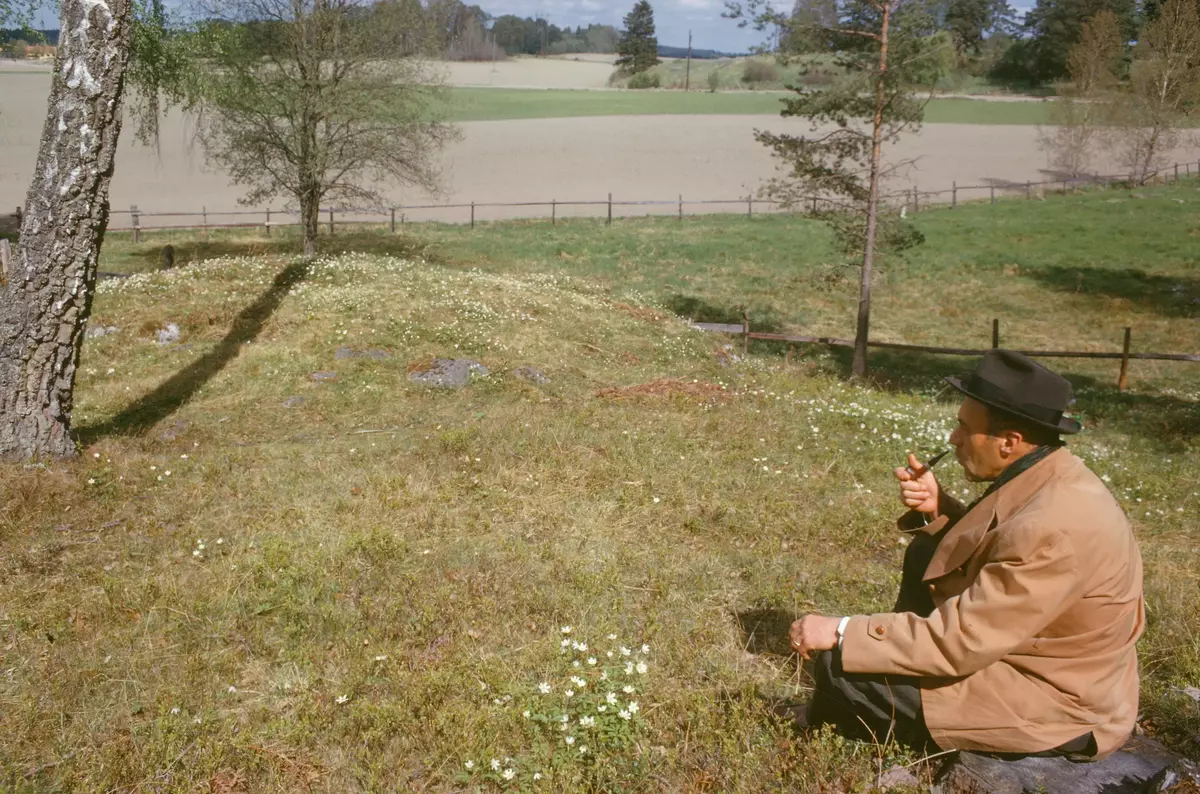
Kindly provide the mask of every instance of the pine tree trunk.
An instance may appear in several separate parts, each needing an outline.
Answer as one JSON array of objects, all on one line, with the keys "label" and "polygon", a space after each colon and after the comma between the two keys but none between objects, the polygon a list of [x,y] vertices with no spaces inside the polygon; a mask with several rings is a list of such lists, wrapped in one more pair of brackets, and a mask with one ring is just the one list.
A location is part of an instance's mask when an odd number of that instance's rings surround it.
[{"label": "pine tree trunk", "polygon": [[75,375],[95,285],[98,256],[109,213],[108,192],[120,128],[120,103],[130,48],[132,5],[130,0],[62,0],[60,42],[42,139],[11,272],[0,283],[0,459],[73,456],[76,451],[70,433]]},{"label": "pine tree trunk", "polygon": [[859,306],[852,366],[852,372],[855,377],[863,378],[869,373],[867,361],[874,252],[877,228],[883,130],[883,115],[885,107],[885,79],[888,67],[888,43],[890,16],[893,0],[883,0],[881,29],[879,41],[880,49],[879,71],[876,80],[876,96],[873,126],[872,150],[867,212],[867,225],[861,276]]}]

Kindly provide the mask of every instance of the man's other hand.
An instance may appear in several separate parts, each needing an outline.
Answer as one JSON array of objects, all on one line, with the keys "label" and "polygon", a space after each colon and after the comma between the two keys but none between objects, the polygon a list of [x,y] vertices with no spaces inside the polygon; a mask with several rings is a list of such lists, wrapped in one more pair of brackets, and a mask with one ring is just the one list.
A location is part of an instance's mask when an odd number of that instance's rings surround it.
[{"label": "man's other hand", "polygon": [[900,497],[904,505],[910,509],[935,517],[938,512],[939,486],[935,476],[911,453],[908,458],[908,467],[898,467],[893,471],[900,484]]},{"label": "man's other hand", "polygon": [[806,659],[811,658],[810,654],[815,651],[830,650],[836,647],[838,642],[837,629],[840,619],[815,615],[806,615],[791,625],[790,638],[792,649]]}]

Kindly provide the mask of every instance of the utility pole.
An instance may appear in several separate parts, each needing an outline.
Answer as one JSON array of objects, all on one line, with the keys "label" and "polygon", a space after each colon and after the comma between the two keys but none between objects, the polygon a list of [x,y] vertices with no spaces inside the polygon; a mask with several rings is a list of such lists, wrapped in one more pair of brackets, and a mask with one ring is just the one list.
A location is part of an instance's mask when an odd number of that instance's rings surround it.
[{"label": "utility pole", "polygon": [[688,52],[686,65],[685,88],[685,93],[690,89],[690,66],[692,55],[692,31],[689,29]]}]

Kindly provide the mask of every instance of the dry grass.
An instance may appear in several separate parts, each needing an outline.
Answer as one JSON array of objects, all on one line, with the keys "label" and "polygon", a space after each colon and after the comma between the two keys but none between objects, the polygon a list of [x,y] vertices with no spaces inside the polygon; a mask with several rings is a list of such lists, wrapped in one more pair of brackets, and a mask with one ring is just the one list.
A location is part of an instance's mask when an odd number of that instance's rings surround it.
[{"label": "dry grass", "polygon": [[[816,352],[791,365],[767,347],[745,361],[664,311],[567,277],[479,272],[412,259],[346,254],[304,268],[278,256],[219,260],[104,284],[92,323],[123,331],[89,342],[84,352],[75,422],[85,445],[79,460],[0,471],[0,785],[13,790],[136,791],[445,791],[449,790],[658,791],[862,790],[890,763],[915,761],[894,747],[850,743],[829,735],[800,741],[769,715],[769,702],[803,696],[809,681],[787,650],[784,627],[803,611],[864,612],[890,606],[903,549],[890,525],[897,508],[889,470],[909,449],[924,454],[942,446],[954,408],[936,393],[943,362],[879,359],[891,386],[858,387],[840,381],[841,360]],[[1152,617],[1144,649],[1146,722],[1176,746],[1194,749],[1200,714],[1177,689],[1200,678],[1195,437],[1178,424],[1151,433],[1133,414],[1154,408],[1094,390],[1079,405],[1092,429],[1072,447],[1108,478],[1142,536]],[[621,678],[622,644],[649,665],[618,697],[641,710],[603,727],[578,725],[584,700],[564,700],[571,675],[587,676],[589,694]],[[435,356],[470,356],[493,372],[460,392],[433,391],[408,381],[409,365]],[[136,330],[180,322],[182,343],[161,348]],[[585,755],[558,741],[553,720],[565,712]],[[508,374],[525,363],[546,371],[552,382],[536,387]],[[389,359],[334,359],[338,347],[389,350]],[[945,484],[964,496],[970,488],[947,466]],[[563,636],[590,646],[564,654]]]}]

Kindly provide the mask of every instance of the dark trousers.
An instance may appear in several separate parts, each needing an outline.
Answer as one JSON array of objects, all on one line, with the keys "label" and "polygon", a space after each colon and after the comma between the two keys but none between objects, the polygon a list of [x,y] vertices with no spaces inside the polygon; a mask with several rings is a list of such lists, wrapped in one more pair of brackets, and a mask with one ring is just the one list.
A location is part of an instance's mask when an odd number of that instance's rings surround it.
[{"label": "dark trousers", "polygon": [[[843,670],[840,649],[818,653],[815,659],[815,690],[809,706],[808,721],[810,725],[831,724],[847,736],[880,742],[892,737],[919,750],[937,750],[925,724],[921,700],[920,679],[913,677],[847,673]],[[924,573],[946,530],[934,536],[921,532],[915,533],[905,553],[899,594],[893,612],[913,612],[924,618],[932,613],[935,606],[923,580]],[[1057,748],[1035,755],[1042,756],[1066,756],[1074,760],[1087,760],[1095,756],[1097,749],[1093,734],[1089,732]]]},{"label": "dark trousers", "polygon": [[[919,681],[914,677],[847,673],[843,670],[840,650],[819,653],[815,658],[814,676],[816,685],[808,714],[809,723],[813,725],[831,724],[847,736],[880,742],[893,738],[919,749],[936,749],[924,722]],[[934,604],[921,579],[944,533],[934,536],[919,532],[915,534],[905,553],[899,594],[893,612],[914,612],[924,617],[932,613]]]}]

